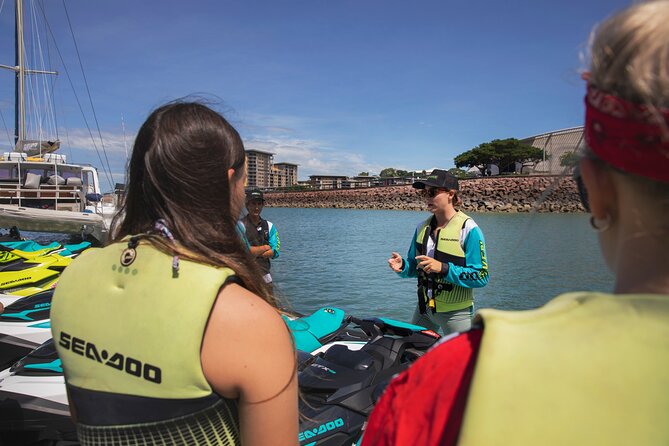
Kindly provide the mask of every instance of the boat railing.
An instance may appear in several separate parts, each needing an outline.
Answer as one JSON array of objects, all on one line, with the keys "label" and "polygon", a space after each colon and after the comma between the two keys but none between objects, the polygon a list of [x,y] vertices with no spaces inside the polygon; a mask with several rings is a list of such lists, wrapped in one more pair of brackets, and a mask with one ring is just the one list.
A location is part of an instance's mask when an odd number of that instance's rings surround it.
[{"label": "boat railing", "polygon": [[28,188],[18,182],[13,182],[10,180],[0,180],[0,204],[16,206],[32,207],[80,212],[84,210],[85,204],[85,197],[81,185],[39,184],[38,188]]}]

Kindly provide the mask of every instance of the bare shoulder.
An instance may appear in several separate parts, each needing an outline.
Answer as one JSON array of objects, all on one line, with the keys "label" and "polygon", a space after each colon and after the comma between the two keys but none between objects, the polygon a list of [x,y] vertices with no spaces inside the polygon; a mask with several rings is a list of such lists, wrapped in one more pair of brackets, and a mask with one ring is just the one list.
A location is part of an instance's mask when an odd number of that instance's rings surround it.
[{"label": "bare shoulder", "polygon": [[[227,327],[236,329],[241,328],[248,332],[245,334],[253,337],[254,333],[264,337],[262,333],[256,333],[259,331],[253,328],[274,329],[279,329],[285,332],[285,325],[277,309],[260,297],[239,285],[233,283],[228,285],[221,289],[215,304],[212,310],[211,318],[215,318]],[[226,329],[222,324],[221,328]]]},{"label": "bare shoulder", "polygon": [[[217,392],[228,397],[245,397],[251,400],[264,398],[277,394],[290,378],[294,370],[295,358],[292,338],[283,320],[276,309],[261,298],[236,284],[230,284],[222,288],[212,309],[203,340],[201,356],[203,368],[207,379]],[[279,380],[266,380],[266,371],[272,369]]]}]

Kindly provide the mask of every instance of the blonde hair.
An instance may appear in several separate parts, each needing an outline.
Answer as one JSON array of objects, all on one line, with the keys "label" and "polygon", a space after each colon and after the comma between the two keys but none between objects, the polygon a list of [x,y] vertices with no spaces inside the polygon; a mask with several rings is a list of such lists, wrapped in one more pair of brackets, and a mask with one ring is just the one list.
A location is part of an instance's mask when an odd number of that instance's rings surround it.
[{"label": "blonde hair", "polygon": [[589,82],[600,89],[632,102],[663,108],[669,108],[669,0],[655,0],[634,5],[606,20],[595,29],[590,40],[591,65]]},{"label": "blonde hair", "polygon": [[[664,128],[664,135],[669,139],[669,127],[659,110],[669,108],[669,0],[649,0],[632,6],[609,18],[594,29],[590,39],[590,71],[588,82],[598,88],[628,101],[648,106],[650,112],[654,114],[659,125]],[[669,184],[655,181],[636,175],[626,175],[647,192],[660,199],[669,208]]]}]

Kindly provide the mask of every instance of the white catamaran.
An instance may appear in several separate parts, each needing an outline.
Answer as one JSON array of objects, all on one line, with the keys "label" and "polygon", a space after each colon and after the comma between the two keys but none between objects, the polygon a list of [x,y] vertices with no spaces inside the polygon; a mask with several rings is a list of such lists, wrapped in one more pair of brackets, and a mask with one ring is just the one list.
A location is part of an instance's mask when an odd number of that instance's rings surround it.
[{"label": "white catamaran", "polygon": [[61,143],[56,139],[52,141],[43,140],[41,128],[38,139],[28,139],[26,123],[26,78],[31,75],[56,75],[54,71],[38,70],[27,68],[26,60],[23,15],[23,0],[16,0],[16,49],[14,66],[0,65],[0,67],[15,72],[15,122],[14,151],[3,153],[0,159],[0,228],[9,228],[15,226],[22,231],[31,231],[81,234],[102,243],[107,240],[109,233],[109,223],[115,207],[104,204],[97,170],[94,166],[68,163],[65,155],[56,153]]}]

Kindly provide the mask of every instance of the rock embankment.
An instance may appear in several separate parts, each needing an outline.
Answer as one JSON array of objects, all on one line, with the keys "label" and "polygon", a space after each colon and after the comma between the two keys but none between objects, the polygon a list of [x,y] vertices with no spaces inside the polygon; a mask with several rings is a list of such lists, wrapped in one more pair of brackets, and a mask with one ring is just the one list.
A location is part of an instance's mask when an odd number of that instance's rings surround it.
[{"label": "rock embankment", "polygon": [[[463,202],[461,210],[475,212],[584,212],[580,202],[575,181],[569,177],[550,177],[519,177],[466,179],[460,181],[460,195]],[[269,192],[265,194],[266,205],[270,207],[325,208],[412,210],[423,211],[427,209],[424,198],[410,186],[390,186],[374,188],[288,192]]]}]

